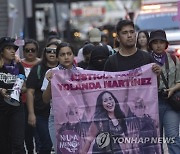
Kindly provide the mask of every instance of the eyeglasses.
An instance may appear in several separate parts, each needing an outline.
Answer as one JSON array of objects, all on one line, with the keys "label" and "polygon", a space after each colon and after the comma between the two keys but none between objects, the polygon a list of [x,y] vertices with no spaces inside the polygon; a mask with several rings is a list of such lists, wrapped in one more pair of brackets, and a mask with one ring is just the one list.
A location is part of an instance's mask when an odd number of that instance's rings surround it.
[{"label": "eyeglasses", "polygon": [[45,49],[46,53],[51,53],[56,54],[56,49],[54,48],[47,48]]},{"label": "eyeglasses", "polygon": [[36,49],[32,48],[28,49],[29,48],[25,48],[24,51],[27,53],[31,53],[29,52],[34,53],[36,52]]}]

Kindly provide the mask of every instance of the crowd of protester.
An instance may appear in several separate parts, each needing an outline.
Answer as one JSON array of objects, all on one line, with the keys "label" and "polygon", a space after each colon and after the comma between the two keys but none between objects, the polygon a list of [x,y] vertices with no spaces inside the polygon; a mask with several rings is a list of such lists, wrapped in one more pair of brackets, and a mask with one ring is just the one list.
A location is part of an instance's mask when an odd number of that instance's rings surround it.
[{"label": "crowd of protester", "polygon": [[[180,117],[180,112],[172,109],[167,102],[167,101],[161,94],[161,90],[165,88],[160,74],[163,72],[169,80],[168,98],[177,90],[180,89],[180,63],[178,57],[175,64],[170,54],[166,52],[169,43],[168,42],[165,31],[161,30],[152,31],[149,37],[149,33],[145,31],[139,31],[136,37],[135,28],[133,22],[128,20],[122,20],[117,23],[116,28],[117,36],[114,41],[114,48],[104,43],[105,38],[102,39],[101,32],[97,27],[89,31],[89,39],[79,51],[77,57],[74,56],[74,50],[70,43],[62,42],[56,33],[51,33],[44,48],[41,59],[37,55],[39,48],[38,42],[32,39],[25,40],[25,44],[23,47],[23,54],[24,58],[20,60],[16,60],[15,55],[18,46],[14,44],[15,39],[8,37],[4,37],[0,38],[0,153],[5,154],[33,154],[35,150],[39,154],[50,154],[53,147],[56,147],[55,131],[54,124],[54,115],[51,103],[51,82],[52,74],[51,70],[66,69],[79,69],[114,72],[130,70],[151,63],[155,63],[152,67],[152,71],[156,74],[159,82],[158,87],[159,116],[160,122],[160,136],[163,137],[163,129],[164,131],[165,137],[175,137],[174,143],[167,143],[169,154],[179,154],[180,150],[180,139],[179,135]],[[20,101],[21,101],[20,106],[13,106],[6,103],[4,99],[10,97],[8,91],[8,90],[12,88],[18,74],[23,74],[26,78],[21,90]],[[166,64],[168,62],[169,68],[167,73]],[[86,145],[82,154],[87,152]],[[160,153],[156,151],[155,153]]]}]

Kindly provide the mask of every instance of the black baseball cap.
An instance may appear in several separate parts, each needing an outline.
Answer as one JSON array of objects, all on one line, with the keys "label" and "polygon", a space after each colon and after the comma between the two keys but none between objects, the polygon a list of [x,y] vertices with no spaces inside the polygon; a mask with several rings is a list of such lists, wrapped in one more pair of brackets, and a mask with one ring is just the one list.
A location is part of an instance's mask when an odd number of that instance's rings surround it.
[{"label": "black baseball cap", "polygon": [[14,38],[8,37],[1,37],[0,40],[0,51],[1,53],[3,49],[7,46],[12,46],[16,51],[19,47],[18,46],[14,44],[15,40]]}]

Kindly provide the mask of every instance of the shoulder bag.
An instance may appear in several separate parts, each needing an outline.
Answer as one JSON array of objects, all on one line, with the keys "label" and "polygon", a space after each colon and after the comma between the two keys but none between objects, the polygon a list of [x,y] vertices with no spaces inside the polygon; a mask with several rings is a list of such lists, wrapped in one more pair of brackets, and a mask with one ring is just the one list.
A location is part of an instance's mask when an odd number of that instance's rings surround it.
[{"label": "shoulder bag", "polygon": [[[168,97],[168,102],[172,108],[176,111],[180,111],[180,90],[178,90],[174,92],[170,97],[169,99]],[[169,84],[169,79],[168,75],[169,69],[169,65],[167,56],[166,54],[165,61],[165,69],[166,67],[167,81],[163,73],[162,71],[161,74],[162,80],[166,88],[169,89],[168,82]]]}]

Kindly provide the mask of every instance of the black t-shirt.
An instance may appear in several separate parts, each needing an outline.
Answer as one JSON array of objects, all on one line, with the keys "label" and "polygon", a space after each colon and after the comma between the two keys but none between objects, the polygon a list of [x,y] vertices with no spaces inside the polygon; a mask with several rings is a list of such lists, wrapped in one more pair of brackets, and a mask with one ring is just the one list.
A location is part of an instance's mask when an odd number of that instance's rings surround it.
[{"label": "black t-shirt", "polygon": [[113,72],[124,71],[134,69],[150,63],[153,63],[154,61],[150,54],[147,53],[138,49],[136,53],[130,56],[123,56],[118,53],[120,52],[117,52],[117,53],[113,55],[108,58],[105,64],[104,70],[106,71]]},{"label": "black t-shirt", "polygon": [[45,74],[50,68],[44,65],[40,64],[37,65],[32,68],[30,73],[27,79],[26,86],[28,88],[34,89],[35,90],[34,95],[34,109],[35,115],[45,116],[49,116],[50,109],[50,105],[49,104],[45,104],[43,101],[42,97],[43,91],[42,93],[41,88],[45,75]]},{"label": "black t-shirt", "polygon": [[[21,63],[17,63],[17,66],[18,70],[17,75],[14,75],[9,72],[8,71],[4,66],[0,68],[0,87],[6,89],[12,89],[13,86],[15,82],[18,75],[18,74],[22,74],[25,75],[24,70],[24,69]],[[10,108],[15,107],[8,104],[4,101],[4,98],[1,94],[0,97],[0,111],[4,110],[2,111],[4,111]]]},{"label": "black t-shirt", "polygon": [[78,67],[80,67],[84,69],[86,69],[88,67],[88,63],[83,61],[82,61],[78,63]]}]

